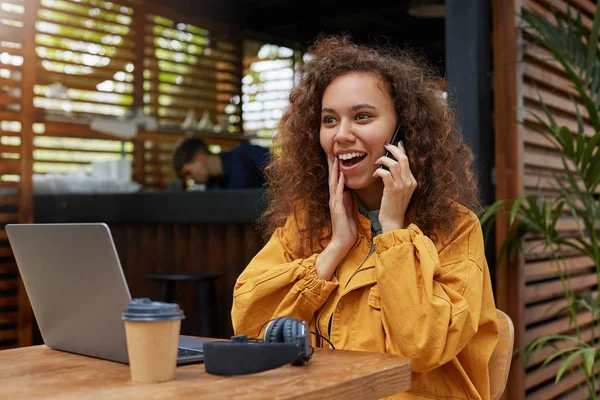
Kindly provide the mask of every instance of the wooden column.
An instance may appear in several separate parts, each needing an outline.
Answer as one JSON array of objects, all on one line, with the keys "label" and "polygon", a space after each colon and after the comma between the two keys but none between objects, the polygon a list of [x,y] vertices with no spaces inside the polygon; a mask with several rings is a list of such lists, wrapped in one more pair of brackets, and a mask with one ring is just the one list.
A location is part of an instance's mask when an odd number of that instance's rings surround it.
[{"label": "wooden column", "polygon": [[[33,185],[32,181],[33,169],[33,140],[34,136],[33,125],[35,121],[34,92],[34,87],[36,79],[36,73],[37,57],[35,49],[35,38],[36,30],[35,25],[41,0],[28,0],[25,7],[23,53],[23,75],[21,83],[22,94],[21,99],[21,120],[22,124],[21,137],[20,172],[19,203],[19,223],[33,223]],[[19,279],[18,322],[18,346],[27,346],[32,344],[33,313],[21,279]]]},{"label": "wooden column", "polygon": [[237,44],[238,66],[239,69],[237,73],[237,85],[236,89],[238,90],[239,101],[237,105],[237,111],[236,113],[239,117],[239,133],[244,133],[243,115],[242,108],[242,100],[243,94],[242,85],[242,80],[244,76],[244,60],[245,42],[243,34],[241,31],[236,30],[234,33],[236,39],[235,43]]},{"label": "wooden column", "polygon": [[[492,0],[493,34],[494,98],[495,159],[496,199],[513,198],[521,194],[523,190],[523,145],[522,132],[518,124],[522,117],[520,109],[522,101],[521,87],[522,83],[522,74],[520,61],[521,35],[517,27],[517,15],[522,5],[522,0]],[[524,320],[524,261],[520,256],[510,266],[505,257],[497,266],[496,275],[496,293],[497,307],[506,312],[513,321],[515,329],[515,350],[524,344],[525,331]],[[524,399],[524,375],[522,358],[519,356],[513,359],[508,383],[504,398],[515,400]],[[508,218],[498,219],[496,230],[496,248],[500,249],[509,229]]]},{"label": "wooden column", "polygon": [[[134,53],[135,51],[133,78],[133,107],[144,107],[144,79],[145,40],[147,17],[145,3],[140,3],[135,5],[132,24],[133,34],[132,39],[135,43]],[[145,175],[144,140],[136,138],[132,141],[134,146],[133,155],[133,164],[132,179],[139,184],[145,184]]]},{"label": "wooden column", "polygon": [[132,24],[133,35],[132,39],[135,43],[134,53],[135,51],[133,78],[133,107],[143,107],[144,103],[144,61],[146,22],[146,12],[144,3],[140,3],[135,5]]}]

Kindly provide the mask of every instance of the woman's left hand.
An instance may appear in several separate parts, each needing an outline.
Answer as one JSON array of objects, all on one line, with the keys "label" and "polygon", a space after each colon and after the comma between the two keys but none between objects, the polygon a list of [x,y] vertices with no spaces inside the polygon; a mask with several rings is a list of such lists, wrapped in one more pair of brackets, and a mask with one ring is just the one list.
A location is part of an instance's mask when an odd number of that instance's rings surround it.
[{"label": "woman's left hand", "polygon": [[379,215],[379,220],[383,233],[398,229],[405,229],[405,216],[407,208],[417,184],[416,180],[411,172],[407,155],[402,142],[397,146],[389,144],[384,147],[396,158],[396,161],[389,157],[383,156],[376,161],[376,165],[385,165],[389,170],[378,168],[373,175],[381,178],[384,184],[384,190]]}]

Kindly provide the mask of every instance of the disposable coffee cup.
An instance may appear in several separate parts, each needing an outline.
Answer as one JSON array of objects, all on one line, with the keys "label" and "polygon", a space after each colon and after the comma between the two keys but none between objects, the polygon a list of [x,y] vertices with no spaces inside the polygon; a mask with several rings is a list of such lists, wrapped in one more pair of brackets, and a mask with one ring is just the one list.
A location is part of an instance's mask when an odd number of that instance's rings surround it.
[{"label": "disposable coffee cup", "polygon": [[175,376],[181,320],[185,317],[177,304],[154,302],[147,298],[133,300],[126,308],[122,314],[122,320],[124,320],[131,377],[132,381],[143,382],[162,382],[172,380]]}]

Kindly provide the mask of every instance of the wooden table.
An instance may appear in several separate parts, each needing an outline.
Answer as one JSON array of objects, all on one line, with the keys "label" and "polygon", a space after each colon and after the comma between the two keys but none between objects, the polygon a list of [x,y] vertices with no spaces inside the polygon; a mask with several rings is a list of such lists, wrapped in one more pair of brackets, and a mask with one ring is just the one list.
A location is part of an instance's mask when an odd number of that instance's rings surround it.
[{"label": "wooden table", "polygon": [[289,365],[276,369],[255,374],[233,377],[224,377],[207,374],[202,363],[178,367],[175,381],[156,384],[145,384],[135,383],[130,380],[129,367],[125,365],[49,349],[45,346],[33,346],[23,348],[0,351],[0,399],[71,399],[75,400],[96,399],[110,400],[119,399],[271,399],[375,399],[405,391],[410,388],[411,376],[410,361],[406,358],[390,354],[370,353],[338,350],[316,349],[312,359],[306,366],[297,367]]}]

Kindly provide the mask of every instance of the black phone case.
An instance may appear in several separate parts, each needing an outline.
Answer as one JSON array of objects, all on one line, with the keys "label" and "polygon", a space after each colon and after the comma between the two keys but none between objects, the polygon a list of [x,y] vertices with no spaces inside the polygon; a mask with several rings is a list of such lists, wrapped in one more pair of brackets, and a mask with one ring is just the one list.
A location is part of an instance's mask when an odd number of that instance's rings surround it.
[{"label": "black phone case", "polygon": [[[403,132],[401,128],[401,124],[399,124],[396,129],[394,133],[390,142],[390,144],[395,145],[396,145],[402,140],[404,140],[404,137]],[[395,158],[391,153],[390,151],[386,151],[386,157],[389,157],[395,160]],[[390,170],[384,165],[381,165],[380,169],[381,168],[386,170]]]}]

